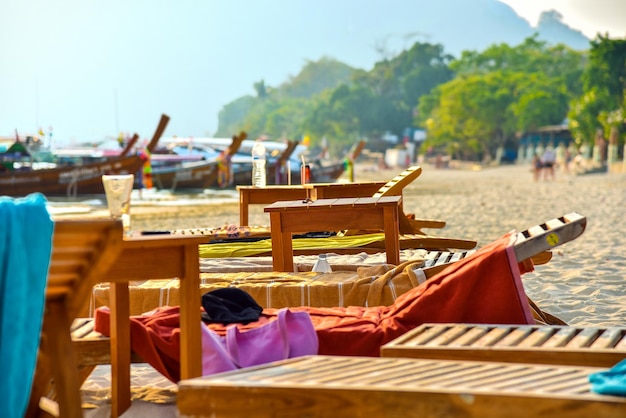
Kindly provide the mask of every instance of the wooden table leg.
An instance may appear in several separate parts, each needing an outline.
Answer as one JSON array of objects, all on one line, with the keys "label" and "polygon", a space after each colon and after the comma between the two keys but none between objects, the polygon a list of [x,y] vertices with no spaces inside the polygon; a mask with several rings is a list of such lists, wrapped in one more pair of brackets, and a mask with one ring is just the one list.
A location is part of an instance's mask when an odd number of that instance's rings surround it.
[{"label": "wooden table leg", "polygon": [[181,339],[180,351],[181,379],[187,379],[202,376],[202,362],[201,337],[200,333],[202,324],[200,308],[201,304],[200,285],[200,278],[198,249],[198,245],[187,245],[184,249],[184,266],[185,276],[180,278],[180,317]]},{"label": "wooden table leg", "polygon": [[270,214],[272,249],[272,261],[274,270],[283,272],[288,271],[293,271],[293,251],[292,236],[290,232],[282,232],[282,214],[275,212]]},{"label": "wooden table leg", "polygon": [[240,190],[239,193],[240,201],[239,205],[240,215],[240,221],[239,226],[248,226],[249,216],[249,194],[247,190]]},{"label": "wooden table leg", "polygon": [[394,207],[385,207],[383,210],[383,218],[385,237],[385,247],[387,263],[395,265],[400,265],[399,232],[398,225],[399,217],[398,206]]},{"label": "wooden table leg", "polygon": [[131,402],[130,389],[130,372],[131,356],[129,306],[129,293],[128,282],[117,282],[110,284],[111,300],[110,344],[111,356],[111,387],[112,395],[111,416],[115,418],[119,416],[130,407]]}]

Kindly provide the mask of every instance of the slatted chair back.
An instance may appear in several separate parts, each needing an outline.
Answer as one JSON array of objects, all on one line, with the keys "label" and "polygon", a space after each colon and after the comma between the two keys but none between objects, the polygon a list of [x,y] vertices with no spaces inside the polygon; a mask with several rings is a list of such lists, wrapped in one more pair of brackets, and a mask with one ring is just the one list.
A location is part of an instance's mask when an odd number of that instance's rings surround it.
[{"label": "slatted chair back", "polygon": [[121,248],[123,234],[118,221],[108,220],[64,220],[55,222],[52,253],[46,292],[46,301],[64,300],[70,317],[73,318],[90,295],[92,287],[105,276],[109,268],[115,261]]},{"label": "slatted chair back", "polygon": [[[93,285],[104,279],[110,267],[116,260],[122,248],[123,234],[121,221],[102,219],[95,220],[62,220],[55,222],[52,251],[46,290],[45,310],[38,361],[27,416],[39,416],[41,407],[48,413],[55,412],[64,417],[82,417],[80,394],[80,379],[74,350],[71,339],[70,330],[72,321],[82,306],[88,300]],[[51,378],[54,383],[52,392],[56,398],[56,404],[46,397],[51,389]]]},{"label": "slatted chair back", "polygon": [[[422,171],[421,166],[414,165],[409,167],[397,175],[386,183],[375,192],[372,197],[377,198],[385,196],[393,196],[402,195],[404,189],[421,175]],[[438,220],[418,219],[409,219],[401,205],[400,209],[399,226],[399,230],[400,234],[414,234],[425,235],[420,228],[442,228],[446,225],[445,221]],[[353,235],[362,233],[367,231],[348,230],[341,233],[343,235]],[[473,248],[474,244],[461,248]]]},{"label": "slatted chair back", "polygon": [[376,198],[378,197],[387,196],[402,195],[404,188],[410,184],[420,176],[422,172],[422,168],[419,166],[411,166],[397,175],[380,188],[372,197]]}]

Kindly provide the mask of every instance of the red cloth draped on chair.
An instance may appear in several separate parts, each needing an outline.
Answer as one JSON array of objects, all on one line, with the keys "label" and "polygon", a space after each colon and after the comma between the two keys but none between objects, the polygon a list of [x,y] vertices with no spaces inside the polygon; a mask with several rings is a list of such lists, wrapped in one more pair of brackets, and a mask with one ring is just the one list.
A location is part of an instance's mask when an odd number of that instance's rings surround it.
[{"label": "red cloth draped on chair", "polygon": [[[533,324],[534,320],[524,290],[520,274],[532,270],[532,263],[518,264],[511,242],[512,235],[508,234],[455,263],[423,284],[398,297],[393,305],[388,306],[331,308],[298,307],[291,310],[309,312],[319,338],[319,354],[341,355],[378,356],[381,346],[425,322],[487,323],[510,324]],[[172,381],[179,381],[179,348],[178,307],[165,307],[149,315],[136,316],[131,319],[132,349]],[[101,308],[97,311],[95,329],[105,335],[109,335],[109,311]],[[265,309],[259,321],[244,325],[236,325],[243,331],[254,328],[274,319],[279,309]],[[226,325],[210,324],[209,328],[221,334],[225,333]]]}]

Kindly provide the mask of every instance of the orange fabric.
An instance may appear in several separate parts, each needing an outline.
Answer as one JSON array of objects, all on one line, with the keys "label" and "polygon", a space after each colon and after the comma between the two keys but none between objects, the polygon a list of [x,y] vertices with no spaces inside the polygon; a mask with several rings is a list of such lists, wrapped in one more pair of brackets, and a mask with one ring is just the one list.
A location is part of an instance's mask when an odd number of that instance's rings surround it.
[{"label": "orange fabric", "polygon": [[[309,313],[319,337],[319,354],[377,356],[381,346],[425,322],[488,323],[511,324],[533,324],[533,319],[519,274],[532,270],[532,265],[516,263],[511,247],[507,249],[511,236],[507,235],[488,245],[401,296],[391,306],[377,306],[363,307],[357,306],[326,308],[305,307],[291,308],[295,311],[303,310]],[[178,358],[179,329],[177,319],[178,307],[169,307],[152,316],[145,315],[133,318],[131,328],[133,349],[160,371],[159,367],[167,367],[165,375],[175,381],[178,375],[178,368],[169,368]],[[242,330],[251,329],[274,319],[279,309],[265,309],[259,321],[245,325],[236,325]],[[96,330],[108,336],[108,312],[99,308],[96,318]],[[210,328],[221,334],[225,333],[226,325],[210,324]],[[168,356],[166,364],[162,359],[151,359],[155,356],[159,357],[158,349]]]}]

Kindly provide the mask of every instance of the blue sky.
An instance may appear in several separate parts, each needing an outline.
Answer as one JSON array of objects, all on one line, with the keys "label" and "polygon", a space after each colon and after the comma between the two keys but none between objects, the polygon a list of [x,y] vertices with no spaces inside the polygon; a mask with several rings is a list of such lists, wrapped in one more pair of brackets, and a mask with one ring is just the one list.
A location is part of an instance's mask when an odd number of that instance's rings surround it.
[{"label": "blue sky", "polygon": [[[253,83],[262,79],[269,85],[277,85],[298,72],[307,60],[316,60],[326,54],[356,67],[368,69],[380,58],[374,40],[384,38],[399,18],[391,0],[218,0],[0,0],[0,136],[13,136],[15,128],[21,133],[34,133],[40,126],[47,133],[51,126],[55,139],[67,143],[102,139],[122,131],[139,133],[143,138],[151,135],[161,113],[168,113],[172,119],[166,134],[182,136],[210,136],[217,130],[217,114],[225,104],[245,94],[253,94]],[[596,32],[607,32],[614,37],[625,37],[626,25],[620,22],[626,14],[626,0],[503,0],[534,25],[542,10],[555,9],[562,13],[564,22],[593,38]],[[371,28],[371,39],[361,39],[350,18],[356,11],[360,13],[361,23]]]}]

